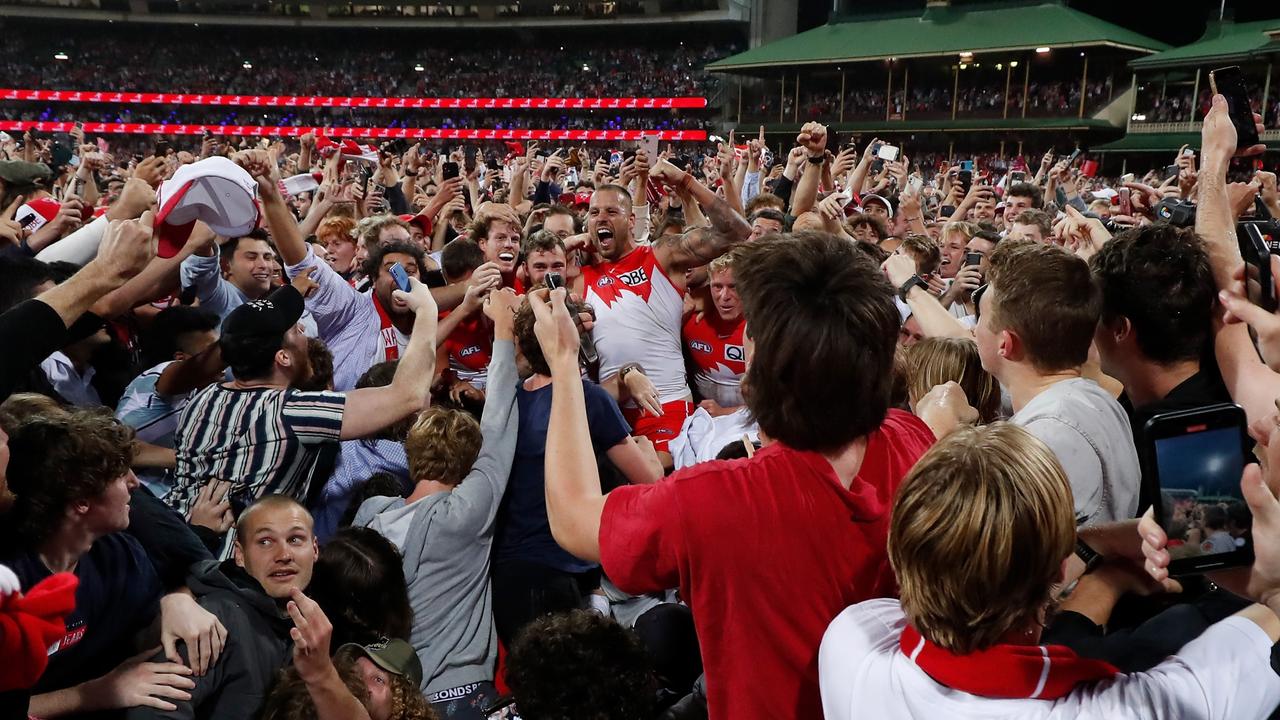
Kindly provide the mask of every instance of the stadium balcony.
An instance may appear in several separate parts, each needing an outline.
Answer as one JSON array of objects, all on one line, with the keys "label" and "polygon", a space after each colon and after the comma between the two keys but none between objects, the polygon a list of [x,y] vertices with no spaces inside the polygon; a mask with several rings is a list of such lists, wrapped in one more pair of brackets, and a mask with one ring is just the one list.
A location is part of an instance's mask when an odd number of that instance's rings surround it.
[{"label": "stadium balcony", "polygon": [[500,27],[509,28],[628,26],[678,23],[743,25],[751,20],[753,0],[478,0],[405,3],[317,2],[226,0],[211,1],[185,0],[17,0],[0,4],[0,17],[198,25],[384,28]]},{"label": "stadium balcony", "polygon": [[1184,145],[1198,146],[1202,119],[1209,106],[1212,91],[1209,85],[1208,70],[1237,64],[1241,68],[1255,111],[1264,114],[1268,129],[1260,139],[1272,149],[1280,148],[1280,130],[1275,129],[1280,110],[1280,94],[1272,89],[1272,67],[1280,56],[1280,19],[1254,22],[1211,21],[1200,39],[1191,44],[1157,53],[1131,61],[1132,82],[1137,88],[1128,116],[1125,136],[1094,149],[1109,154],[1175,152]]},{"label": "stadium balcony", "polygon": [[764,124],[767,134],[794,135],[806,120],[822,120],[853,142],[874,136],[900,144],[927,145],[936,151],[960,144],[986,144],[1021,153],[1024,140],[1039,147],[1098,144],[1119,137],[1125,128],[1135,89],[1127,64],[1130,60],[1168,49],[1165,44],[1066,6],[1060,2],[998,3],[957,6],[935,0],[923,11],[855,15],[833,19],[829,24],[708,64],[708,71],[726,75],[727,121],[740,127]]}]

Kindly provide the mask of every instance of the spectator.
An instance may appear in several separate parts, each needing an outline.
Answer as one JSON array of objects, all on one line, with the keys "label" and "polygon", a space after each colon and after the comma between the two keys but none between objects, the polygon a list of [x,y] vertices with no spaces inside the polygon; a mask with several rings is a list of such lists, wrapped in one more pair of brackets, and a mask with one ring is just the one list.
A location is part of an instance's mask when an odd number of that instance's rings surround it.
[{"label": "spectator", "polygon": [[324,545],[314,568],[311,582],[307,589],[309,595],[325,612],[334,628],[333,641],[341,646],[350,643],[369,644],[388,639],[409,640],[414,615],[409,603],[407,586],[401,564],[402,556],[395,546],[379,533],[364,527],[346,527]]},{"label": "spectator", "polygon": [[493,684],[498,645],[492,617],[488,561],[498,505],[505,490],[516,442],[515,361],[512,330],[517,297],[507,290],[491,294],[484,311],[495,326],[494,389],[486,404],[480,427],[461,411],[432,408],[423,412],[410,430],[405,446],[415,487],[408,499],[379,497],[367,500],[357,514],[355,524],[373,528],[393,542],[404,553],[404,572],[415,617],[412,641],[422,665],[421,689],[443,717],[484,717],[479,711],[497,697]]},{"label": "spectator", "polygon": [[976,344],[967,338],[928,338],[915,343],[907,354],[908,360],[908,394],[913,412],[921,399],[936,386],[951,382],[957,382],[978,413],[979,423],[991,423],[999,418],[1001,397],[999,383],[982,367]]},{"label": "spectator", "polygon": [[[706,666],[709,708],[712,716],[810,716],[819,713],[814,694],[813,658],[822,630],[842,602],[892,593],[893,579],[883,572],[885,505],[901,477],[937,434],[948,432],[960,407],[970,412],[953,385],[922,403],[936,430],[913,416],[887,408],[898,316],[883,276],[852,245],[827,235],[757,240],[735,254],[736,276],[750,330],[746,401],[772,443],[744,463],[704,465],[677,473],[662,483],[601,493],[592,457],[586,453],[588,429],[578,377],[576,333],[557,290],[550,306],[534,297],[539,339],[552,370],[555,398],[547,444],[548,514],[558,544],[581,558],[601,558],[604,571],[621,589],[633,592],[679,586],[692,608]],[[730,539],[716,532],[724,517],[755,517],[757,531]],[[747,618],[761,631],[745,635],[731,630]],[[823,311],[805,300],[818,287],[823,288]],[[786,601],[760,590],[786,587]],[[858,532],[849,532],[849,517],[854,517]],[[804,385],[821,377],[821,389]],[[833,387],[849,395],[832,397]],[[793,526],[803,517],[804,532]]]},{"label": "spectator", "polygon": [[976,336],[984,367],[1011,393],[1014,413],[1010,421],[1026,428],[1055,452],[1072,484],[1077,516],[1081,523],[1095,523],[1136,517],[1140,477],[1130,424],[1120,405],[1109,393],[1081,374],[1098,323],[1102,295],[1092,281],[1087,264],[1058,247],[1025,243],[1001,244],[992,255],[989,285],[978,301],[979,314]]},{"label": "spectator", "polygon": [[[1106,662],[1081,657],[1065,647],[1040,645],[1040,632],[1058,589],[1075,575],[1067,570],[1076,538],[1071,486],[1051,450],[1017,425],[1001,424],[956,432],[928,452],[903,483],[892,512],[889,554],[901,586],[901,600],[872,600],[850,607],[835,619],[823,640],[819,661],[825,717],[834,719],[864,716],[979,718],[1010,711],[1024,717],[1192,716],[1209,718],[1264,717],[1280,702],[1280,680],[1269,665],[1271,647],[1280,637],[1280,626],[1272,610],[1258,604],[1219,623],[1148,673],[1122,674]],[[1254,469],[1243,481],[1256,513],[1280,511]],[[1255,585],[1260,597],[1278,597]],[[953,510],[959,506],[969,509],[960,519]]]}]

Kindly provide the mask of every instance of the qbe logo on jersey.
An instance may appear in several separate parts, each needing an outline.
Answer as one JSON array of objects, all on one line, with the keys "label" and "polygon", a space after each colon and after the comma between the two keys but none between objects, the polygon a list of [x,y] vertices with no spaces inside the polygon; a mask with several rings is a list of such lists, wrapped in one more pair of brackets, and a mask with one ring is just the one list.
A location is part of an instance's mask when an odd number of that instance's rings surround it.
[{"label": "qbe logo on jersey", "polygon": [[649,277],[643,268],[638,268],[618,276],[620,281],[630,287],[634,287],[642,285],[649,282]]},{"label": "qbe logo on jersey", "polygon": [[745,362],[745,353],[742,345],[725,345],[725,358],[730,361],[741,362]]}]

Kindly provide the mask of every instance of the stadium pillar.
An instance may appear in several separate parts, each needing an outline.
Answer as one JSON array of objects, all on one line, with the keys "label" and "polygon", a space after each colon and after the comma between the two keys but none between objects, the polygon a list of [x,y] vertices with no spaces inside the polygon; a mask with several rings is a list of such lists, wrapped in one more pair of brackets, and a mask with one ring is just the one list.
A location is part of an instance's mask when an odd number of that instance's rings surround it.
[{"label": "stadium pillar", "polygon": [[890,61],[888,67],[888,79],[886,95],[886,99],[885,120],[888,121],[891,115],[892,109],[892,61]]},{"label": "stadium pillar", "polygon": [[846,87],[846,71],[841,70],[841,81],[839,121],[844,123]]},{"label": "stadium pillar", "polygon": [[954,141],[949,141],[948,146],[948,165],[951,165],[953,163],[954,153]]},{"label": "stadium pillar", "polygon": [[1198,101],[1201,70],[1197,67],[1193,88],[1192,100],[1190,110],[1189,122],[1194,122],[1196,119],[1196,113],[1199,106],[1199,99]]},{"label": "stadium pillar", "polygon": [[800,99],[800,75],[797,69],[795,85],[795,101],[793,109],[793,122],[798,122]]},{"label": "stadium pillar", "polygon": [[1025,62],[1024,79],[1024,84],[1022,98],[1022,107],[1021,116],[1025,119],[1029,98],[1028,100],[1029,84],[1029,74],[1031,63],[1029,59]]},{"label": "stadium pillar", "polygon": [[1080,99],[1078,117],[1082,119],[1083,117],[1087,92],[1088,64],[1089,59],[1086,53],[1084,59],[1082,77],[1082,82],[1080,92]]},{"label": "stadium pillar", "polygon": [[[1162,75],[1160,99],[1162,102],[1165,100],[1167,89],[1167,72]],[[1136,87],[1135,90],[1136,93]]]},{"label": "stadium pillar", "polygon": [[1007,119],[1008,115],[1009,97],[1009,93],[1011,82],[1012,65],[1008,65],[1006,69],[1006,83],[1004,93],[1004,107],[1002,117]]},{"label": "stadium pillar", "polygon": [[738,91],[737,114],[737,119],[736,124],[740,125],[742,121],[743,84],[741,76],[737,78]]},{"label": "stadium pillar", "polygon": [[953,68],[953,91],[952,98],[951,119],[956,120],[958,97],[958,78],[959,68],[956,64]]},{"label": "stadium pillar", "polygon": [[1267,67],[1264,83],[1261,108],[1264,119],[1265,120],[1267,110],[1266,110],[1269,99],[1269,93],[1272,70],[1272,64],[1269,59]]},{"label": "stadium pillar", "polygon": [[1126,118],[1126,132],[1128,132],[1132,123],[1132,119],[1136,109],[1138,90],[1136,75],[1134,72],[1131,77],[1131,85],[1133,89],[1133,93],[1131,95],[1131,102],[1128,114]]},{"label": "stadium pillar", "polygon": [[780,81],[780,94],[779,117],[779,124],[784,123],[785,101],[786,94],[785,91],[785,70],[782,74]]},{"label": "stadium pillar", "polygon": [[904,102],[901,114],[901,120],[905,121],[907,118],[907,109],[909,105],[909,64],[905,64],[904,69],[903,87],[902,89],[904,96]]},{"label": "stadium pillar", "polygon": [[1001,139],[999,147],[998,156],[1002,161],[1005,157],[1005,153],[1006,141]]}]

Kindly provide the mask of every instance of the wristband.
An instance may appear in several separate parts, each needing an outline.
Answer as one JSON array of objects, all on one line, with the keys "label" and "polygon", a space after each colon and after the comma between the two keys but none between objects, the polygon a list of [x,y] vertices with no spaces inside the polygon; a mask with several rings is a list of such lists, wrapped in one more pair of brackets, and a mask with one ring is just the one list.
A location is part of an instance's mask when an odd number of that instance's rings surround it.
[{"label": "wristband", "polygon": [[808,162],[814,164],[820,164],[826,162],[826,157],[825,153],[817,156],[808,156]]},{"label": "wristband", "polygon": [[907,298],[911,290],[915,287],[919,287],[928,292],[928,284],[917,274],[913,274],[908,280],[903,283],[899,290],[899,297],[903,302],[907,302]]},{"label": "wristband", "polygon": [[417,177],[419,173],[416,171],[411,171],[405,170],[404,169],[403,174],[409,177]]},{"label": "wristband", "polygon": [[1084,574],[1088,574],[1096,569],[1103,561],[1103,556],[1078,537],[1075,547],[1075,554],[1084,562],[1085,566]]}]

